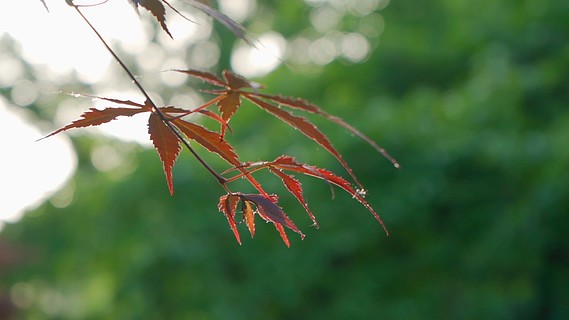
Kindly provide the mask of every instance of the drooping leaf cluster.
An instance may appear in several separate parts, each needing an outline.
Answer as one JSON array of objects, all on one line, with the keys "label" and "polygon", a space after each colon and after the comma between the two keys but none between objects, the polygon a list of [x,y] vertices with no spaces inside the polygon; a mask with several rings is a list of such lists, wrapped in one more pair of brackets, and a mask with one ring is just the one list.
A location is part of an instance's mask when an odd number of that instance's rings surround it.
[{"label": "drooping leaf cluster", "polygon": [[[209,72],[192,69],[170,71],[184,74],[201,80],[215,88],[203,91],[215,97],[191,110],[170,106],[159,106],[154,102],[120,59],[93,28],[99,37],[146,97],[145,103],[96,96],[82,95],[120,106],[101,109],[92,108],[82,114],[81,118],[49,134],[46,138],[70,129],[101,125],[122,117],[128,117],[141,113],[148,113],[148,133],[162,163],[170,195],[174,193],[172,169],[183,147],[187,148],[197,159],[217,180],[227,193],[219,199],[218,209],[225,215],[237,241],[242,242],[237,226],[241,222],[245,223],[251,235],[255,235],[255,216],[274,224],[286,245],[290,246],[285,227],[305,237],[278,204],[278,196],[267,192],[254,176],[255,172],[266,169],[280,179],[285,187],[301,204],[317,227],[318,223],[303,194],[302,184],[291,174],[297,174],[315,177],[344,190],[371,212],[387,233],[385,226],[377,213],[364,198],[365,190],[351,168],[325,134],[305,117],[294,114],[295,111],[322,116],[362,138],[398,167],[398,163],[371,139],[341,119],[327,113],[317,106],[299,98],[259,93],[263,86],[227,70],[223,71],[221,77]],[[244,100],[258,107],[302,133],[336,158],[355,183],[355,187],[345,179],[326,169],[298,162],[291,156],[283,155],[274,160],[250,163],[242,162],[231,144],[225,139],[231,118],[242,107]],[[141,7],[151,12],[165,32],[171,36],[166,24],[164,4],[179,14],[181,13],[164,0],[129,0],[136,8]],[[239,37],[245,38],[244,29],[238,24],[212,8],[200,2],[188,1],[193,6],[209,14],[227,26]],[[221,174],[208,165],[190,144],[195,142],[224,160],[231,166]],[[244,177],[259,193],[249,194],[231,190],[228,184]],[[185,116],[200,114],[216,121],[219,125],[219,132],[188,120]],[[77,6],[70,3],[88,23]],[[238,218],[238,212],[242,212],[242,218]]]}]

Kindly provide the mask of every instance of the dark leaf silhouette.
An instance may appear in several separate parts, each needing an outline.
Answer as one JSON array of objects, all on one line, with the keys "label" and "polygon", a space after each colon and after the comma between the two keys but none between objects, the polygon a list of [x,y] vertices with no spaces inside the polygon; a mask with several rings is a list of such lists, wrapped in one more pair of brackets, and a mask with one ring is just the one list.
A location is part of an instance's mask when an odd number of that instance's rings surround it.
[{"label": "dark leaf silhouette", "polygon": [[46,3],[45,0],[40,0],[42,3],[45,9],[49,12],[49,8],[48,8]]},{"label": "dark leaf silhouette", "polygon": [[[254,46],[253,41],[248,37],[245,28],[240,24],[214,8],[200,1],[190,0],[185,0],[185,2],[213,18],[222,24],[236,36],[249,44]],[[173,38],[168,28],[167,28],[165,15],[166,15],[164,4],[176,13],[188,21],[194,22],[183,14],[166,0],[128,0],[134,7],[137,11],[139,6],[143,7],[152,13],[155,17],[164,31],[172,38]]]},{"label": "dark leaf silhouette", "polygon": [[120,116],[130,116],[146,111],[142,109],[122,108],[108,108],[101,110],[94,108],[90,108],[89,110],[81,115],[81,119],[76,120],[69,124],[53,132],[42,138],[43,139],[73,128],[77,128],[93,126],[97,126],[111,121],[115,119]]},{"label": "dark leaf silhouette", "polygon": [[172,38],[173,38],[170,32],[167,27],[166,22],[166,16],[165,18],[166,13],[165,8],[161,0],[129,0],[136,10],[140,6],[144,8],[150,12],[157,20],[164,31]]}]

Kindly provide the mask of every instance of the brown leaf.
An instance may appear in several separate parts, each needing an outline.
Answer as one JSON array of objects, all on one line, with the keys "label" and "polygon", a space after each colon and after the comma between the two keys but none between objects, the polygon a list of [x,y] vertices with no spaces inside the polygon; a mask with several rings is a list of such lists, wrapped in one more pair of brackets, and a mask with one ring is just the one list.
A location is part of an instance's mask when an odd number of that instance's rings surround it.
[{"label": "brown leaf", "polygon": [[185,134],[189,139],[194,140],[211,152],[218,154],[221,157],[233,166],[239,166],[240,162],[232,146],[224,140],[222,138],[218,133],[210,131],[198,125],[180,119],[176,119],[171,122]]},{"label": "brown leaf", "polygon": [[221,100],[217,103],[223,119],[228,122],[232,116],[241,105],[240,94],[237,92],[229,92],[223,96]]},{"label": "brown leaf", "polygon": [[209,72],[201,71],[193,69],[189,69],[185,70],[175,69],[177,70],[173,70],[173,71],[187,74],[194,77],[198,78],[210,84],[215,85],[221,87],[226,87],[226,83],[214,74]]},{"label": "brown leaf", "polygon": [[74,97],[80,97],[91,98],[95,100],[102,100],[118,104],[136,107],[141,108],[146,110],[144,111],[151,111],[153,106],[151,102],[147,101],[143,104],[142,104],[128,100],[124,100],[111,98],[102,97],[93,95],[85,94],[71,93],[70,95]]},{"label": "brown leaf", "polygon": [[174,191],[172,180],[172,168],[181,150],[179,139],[172,131],[162,120],[158,114],[152,113],[149,118],[148,125],[148,131],[154,146],[157,151],[162,162],[170,194],[172,195]]},{"label": "brown leaf", "polygon": [[296,98],[277,95],[268,95],[255,93],[256,96],[268,99],[281,105],[300,110],[320,115],[329,120],[346,129],[363,140],[374,148],[378,152],[391,162],[396,168],[400,168],[400,164],[387,151],[366,135],[340,118],[329,114],[317,106],[303,99]]},{"label": "brown leaf", "polygon": [[166,15],[165,8],[161,0],[140,0],[135,2],[149,11],[154,15],[164,31],[172,38],[173,38],[170,32],[167,27],[165,15]]},{"label": "brown leaf", "polygon": [[235,236],[237,241],[241,246],[241,241],[240,237],[235,220],[235,214],[238,203],[241,198],[235,194],[228,194],[221,197],[220,198],[218,206],[218,210],[223,213],[226,217]]},{"label": "brown leaf", "polygon": [[[263,195],[259,194],[240,194],[243,200],[247,200],[253,202],[256,206],[260,216],[264,219],[273,223],[280,232],[279,226],[285,226],[288,228],[301,235],[301,238],[304,238],[304,234],[296,227],[292,221],[276,203],[276,196],[272,196],[272,198],[268,198]],[[280,233],[285,243],[290,246],[288,239],[284,231]]]},{"label": "brown leaf", "polygon": [[293,194],[306,211],[312,220],[314,224],[314,226],[318,227],[317,221],[315,217],[309,208],[307,202],[304,197],[302,187],[300,182],[290,175],[285,173],[279,169],[273,167],[269,167],[269,170],[274,174],[280,178],[287,189],[291,194]]},{"label": "brown leaf", "polygon": [[80,119],[76,120],[69,124],[55,131],[40,139],[44,139],[54,135],[72,128],[77,128],[84,127],[95,126],[109,122],[115,119],[120,116],[131,116],[146,111],[142,109],[122,108],[108,108],[101,110],[95,108],[91,108],[82,114]]},{"label": "brown leaf", "polygon": [[242,208],[244,216],[244,219],[252,238],[253,236],[254,238],[255,230],[254,211],[250,201],[248,201],[244,200],[243,202],[242,200]]},{"label": "brown leaf", "polygon": [[223,71],[223,76],[226,80],[227,87],[233,90],[236,90],[244,88],[260,88],[261,86],[260,84],[250,81],[241,76],[226,70]]},{"label": "brown leaf", "polygon": [[256,105],[297,129],[301,132],[324,148],[335,157],[339,161],[359,187],[363,188],[350,166],[343,159],[341,155],[333,146],[326,136],[313,124],[305,118],[293,115],[290,113],[271,104],[257,98],[250,94],[247,93],[243,95]]},{"label": "brown leaf", "polygon": [[358,200],[364,207],[370,211],[383,228],[387,235],[390,235],[383,221],[378,214],[373,208],[364,198],[365,191],[361,190],[355,190],[349,182],[328,170],[296,162],[293,157],[286,156],[282,156],[270,163],[264,164],[264,165],[277,168],[284,170],[292,171],[315,177],[338,186],[350,194],[354,198]]}]

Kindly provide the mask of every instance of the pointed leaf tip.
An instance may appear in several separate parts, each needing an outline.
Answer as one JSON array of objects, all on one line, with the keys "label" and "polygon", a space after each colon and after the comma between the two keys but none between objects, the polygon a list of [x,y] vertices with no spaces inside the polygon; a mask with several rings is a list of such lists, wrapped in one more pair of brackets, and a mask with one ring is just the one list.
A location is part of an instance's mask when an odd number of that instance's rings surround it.
[{"label": "pointed leaf tip", "polygon": [[87,111],[82,114],[80,119],[78,119],[67,125],[55,131],[40,139],[41,140],[52,136],[64,131],[74,128],[79,128],[93,126],[97,126],[111,121],[115,119],[120,116],[129,116],[129,117],[144,111],[145,110],[139,109],[125,108],[122,107],[118,108],[108,108],[100,110],[95,108],[91,108]]},{"label": "pointed leaf tip", "polygon": [[45,9],[49,12],[49,9],[45,1],[46,0],[40,0],[42,3]]},{"label": "pointed leaf tip", "polygon": [[235,214],[236,210],[240,197],[236,194],[228,194],[221,197],[220,198],[218,206],[218,210],[225,215],[237,241],[240,245],[242,244],[235,219]]},{"label": "pointed leaf tip", "polygon": [[152,113],[149,118],[148,123],[148,132],[155,148],[163,164],[163,167],[169,190],[172,196],[174,192],[172,170],[175,162],[181,150],[179,139],[172,131],[162,120],[158,114]]},{"label": "pointed leaf tip", "polygon": [[163,30],[172,38],[173,37],[166,25],[166,19],[165,17],[166,13],[165,8],[161,0],[131,0],[131,3],[137,8],[139,5],[146,9],[156,18],[160,25]]}]

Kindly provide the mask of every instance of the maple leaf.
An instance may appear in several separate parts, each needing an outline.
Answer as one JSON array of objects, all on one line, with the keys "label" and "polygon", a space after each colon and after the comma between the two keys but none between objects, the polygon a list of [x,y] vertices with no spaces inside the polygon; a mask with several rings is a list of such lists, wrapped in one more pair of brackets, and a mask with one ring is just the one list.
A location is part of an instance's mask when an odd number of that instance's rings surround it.
[{"label": "maple leaf", "polygon": [[256,105],[297,129],[302,133],[317,143],[324,148],[336,158],[348,172],[357,184],[361,187],[361,185],[350,166],[345,161],[326,136],[313,124],[303,117],[296,116],[281,109],[276,106],[258,99],[251,95],[246,95],[247,99],[254,103]]},{"label": "maple leaf", "polygon": [[141,109],[123,108],[108,108],[101,110],[94,108],[90,108],[89,111],[84,112],[81,116],[81,119],[76,120],[69,124],[51,133],[40,139],[44,139],[64,131],[68,130],[72,128],[76,128],[94,126],[109,122],[115,119],[120,116],[131,116],[141,112],[146,111]]},{"label": "maple leaf", "polygon": [[[237,193],[232,193],[221,197],[218,207],[219,211],[225,214],[238,242],[241,244],[240,237],[235,219],[236,211],[238,205],[237,201],[242,201],[242,208],[244,215],[244,219],[252,237],[255,231],[254,222],[254,214],[258,214],[263,219],[274,224],[285,244],[290,248],[290,242],[284,229],[286,227],[300,235],[303,240],[304,234],[298,229],[292,221],[277,204],[278,199],[276,195],[249,194]],[[255,205],[256,209],[254,212],[251,205]]]},{"label": "maple leaf", "polygon": [[[397,166],[397,162],[371,139],[339,118],[328,114],[317,106],[301,99],[277,95],[260,94],[256,91],[263,86],[225,69],[220,77],[212,73],[195,70],[175,70],[199,79],[219,88],[208,92],[217,96],[190,111],[172,106],[159,107],[151,99],[148,93],[127,66],[117,55],[82,12],[81,8],[92,5],[75,5],[72,0],[66,0],[67,4],[73,7],[97,36],[145,97],[145,104],[140,104],[132,101],[88,96],[124,106],[102,109],[91,108],[82,114],[81,118],[51,133],[48,137],[73,128],[96,126],[115,120],[121,116],[131,116],[143,112],[149,112],[148,133],[162,163],[169,191],[173,196],[173,167],[184,145],[204,168],[211,173],[228,193],[219,199],[218,208],[226,217],[237,240],[241,245],[238,223],[244,222],[251,236],[255,236],[255,215],[273,224],[286,245],[291,246],[285,228],[299,234],[303,240],[304,235],[278,204],[278,196],[267,193],[253,175],[257,170],[266,169],[281,180],[285,187],[300,203],[317,227],[317,222],[303,194],[302,185],[292,174],[300,174],[312,176],[339,187],[349,193],[369,210],[385,229],[383,222],[375,211],[364,199],[365,191],[353,187],[348,181],[328,170],[297,162],[291,156],[282,156],[270,162],[241,163],[233,147],[225,139],[225,134],[229,127],[228,122],[242,105],[243,98],[296,129],[322,147],[337,159],[347,171],[357,186],[363,188],[352,170],[324,133],[306,118],[293,114],[295,110],[318,115],[335,123],[363,139]],[[182,17],[188,19],[166,0],[128,0],[138,13],[139,6],[149,11],[168,35],[172,36],[166,24],[166,6]],[[222,23],[240,38],[251,44],[242,26],[202,1],[184,0]],[[224,160],[232,167],[219,175],[194,149],[190,143],[195,142]],[[199,113],[221,124],[218,133],[198,124],[183,120],[186,115]],[[259,193],[244,193],[231,191],[228,184],[241,178],[245,178]],[[235,220],[240,202],[243,216],[241,221]],[[237,171],[232,177],[226,177],[225,173]],[[217,112],[207,109],[217,105]],[[44,0],[40,0],[47,7]]]},{"label": "maple leaf", "polygon": [[373,147],[381,154],[393,163],[395,167],[399,168],[397,161],[371,139],[338,117],[330,115],[318,107],[302,99],[280,96],[267,95],[243,90],[249,88],[257,89],[263,86],[246,79],[229,71],[225,70],[222,79],[211,73],[191,69],[187,70],[173,70],[198,78],[215,86],[223,88],[218,90],[207,91],[218,96],[203,106],[208,106],[214,103],[219,104],[223,119],[227,122],[241,105],[241,98],[244,98],[298,130],[324,148],[339,161],[360,189],[364,187],[359,181],[351,168],[325,135],[312,123],[303,117],[297,116],[281,108],[283,106],[319,115],[343,127],[361,138]]},{"label": "maple leaf", "polygon": [[241,244],[240,234],[237,229],[237,225],[235,219],[235,214],[237,206],[241,198],[236,194],[227,194],[220,198],[218,206],[218,210],[223,213],[226,217],[231,228],[239,244]]},{"label": "maple leaf", "polygon": [[138,6],[142,7],[149,11],[157,20],[164,31],[172,38],[174,38],[168,29],[166,22],[166,16],[165,18],[166,13],[164,5],[162,4],[162,0],[128,0],[134,7],[138,12]]},{"label": "maple leaf", "polygon": [[155,148],[156,149],[163,164],[163,168],[165,173],[170,194],[173,194],[172,171],[173,166],[181,150],[179,139],[172,130],[161,118],[158,113],[151,113],[148,122],[148,132]]},{"label": "maple leaf", "polygon": [[222,115],[223,120],[227,122],[237,110],[241,105],[240,94],[236,92],[229,92],[228,94],[224,95],[222,99],[221,98],[217,104]]},{"label": "maple leaf", "polygon": [[48,8],[46,3],[45,0],[40,0],[42,3],[45,9],[49,12],[49,8]]},{"label": "maple leaf", "polygon": [[271,95],[255,93],[255,96],[267,99],[279,104],[280,105],[304,111],[322,116],[328,120],[333,122],[339,125],[365,141],[392,163],[396,168],[400,168],[400,165],[395,158],[392,157],[385,149],[381,147],[373,140],[354,127],[347,123],[342,119],[336,116],[331,115],[323,110],[319,107],[303,99],[283,96],[281,95]]},{"label": "maple leaf", "polygon": [[304,197],[301,183],[292,176],[285,173],[280,169],[271,166],[268,170],[281,179],[283,183],[289,192],[295,196],[295,197],[303,207],[312,220],[314,226],[319,227],[318,223],[314,215],[309,208],[307,202]]},{"label": "maple leaf", "polygon": [[274,168],[291,171],[314,177],[335,185],[344,190],[361,203],[364,207],[370,211],[377,221],[380,223],[387,235],[390,235],[383,221],[378,214],[368,202],[364,199],[365,191],[356,189],[354,189],[348,181],[328,170],[297,162],[293,157],[287,156],[281,156],[274,161],[264,164],[265,165]]},{"label": "maple leaf", "polygon": [[253,46],[253,42],[247,37],[246,29],[240,24],[219,11],[204,3],[200,1],[190,0],[184,0],[194,7],[210,16],[222,24],[227,28],[237,37],[243,40],[249,44]]},{"label": "maple leaf", "polygon": [[211,152],[215,153],[232,165],[237,166],[241,164],[232,146],[226,141],[222,139],[220,134],[208,130],[201,126],[179,119],[175,119],[171,121],[173,125],[180,129],[180,131],[186,135],[189,139],[194,140]]},{"label": "maple leaf", "polygon": [[[281,156],[273,161],[265,162],[244,163],[239,170],[245,169],[250,174],[263,169],[268,168],[270,172],[279,177],[289,192],[296,197],[313,221],[316,227],[318,226],[314,216],[308,207],[307,202],[303,197],[301,184],[291,176],[282,171],[290,171],[317,178],[339,187],[348,193],[370,211],[374,217],[380,224],[388,236],[389,233],[383,221],[379,215],[365,199],[365,191],[358,189],[354,189],[348,181],[328,170],[297,162],[293,157],[287,156]],[[226,172],[236,171],[239,168],[232,168]],[[239,174],[230,179],[233,180],[243,175]]]},{"label": "maple leaf", "polygon": [[80,119],[76,120],[69,124],[61,128],[56,130],[40,139],[41,140],[70,129],[93,126],[97,126],[114,120],[120,116],[125,116],[129,117],[139,113],[149,111],[151,107],[148,101],[143,104],[141,104],[127,100],[121,100],[89,95],[71,94],[76,97],[87,97],[95,99],[108,101],[113,103],[137,107],[135,108],[126,108],[122,107],[114,108],[106,108],[102,110],[91,108],[82,114]]}]

